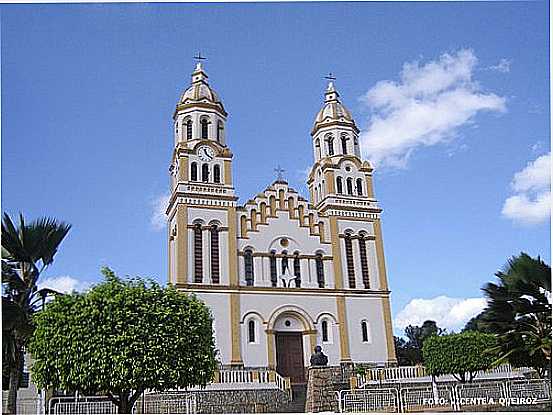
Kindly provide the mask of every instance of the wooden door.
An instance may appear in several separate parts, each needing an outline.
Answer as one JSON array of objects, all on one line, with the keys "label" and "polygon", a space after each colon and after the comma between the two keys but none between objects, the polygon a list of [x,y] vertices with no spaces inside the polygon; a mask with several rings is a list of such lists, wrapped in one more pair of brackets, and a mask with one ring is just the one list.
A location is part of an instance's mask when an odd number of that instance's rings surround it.
[{"label": "wooden door", "polygon": [[302,333],[285,332],[281,332],[276,334],[276,342],[277,372],[282,376],[291,378],[291,383],[305,383],[305,375],[303,351]]}]

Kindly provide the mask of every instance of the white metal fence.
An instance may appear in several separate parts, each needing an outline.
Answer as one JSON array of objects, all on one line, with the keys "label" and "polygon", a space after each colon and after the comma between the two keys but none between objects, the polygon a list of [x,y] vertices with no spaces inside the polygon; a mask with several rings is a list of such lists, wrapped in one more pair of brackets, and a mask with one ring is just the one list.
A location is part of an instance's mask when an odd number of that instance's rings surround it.
[{"label": "white metal fence", "polygon": [[173,393],[145,393],[136,403],[133,409],[133,413],[138,414],[197,414],[197,407],[196,394],[187,392],[175,392]]},{"label": "white metal fence", "polygon": [[[132,410],[132,414],[193,414],[197,413],[197,409],[196,394],[183,391],[176,391],[171,393],[146,393],[137,400]],[[86,414],[118,414],[118,407],[112,403],[107,396],[92,396],[86,397],[81,396],[77,397],[58,397],[50,399],[49,404],[49,415]]]},{"label": "white metal fence", "polygon": [[418,412],[426,410],[449,411],[473,410],[483,408],[494,408],[518,406],[528,406],[551,402],[551,383],[544,379],[535,379],[531,380],[518,380],[479,382],[460,384],[437,384],[434,389],[432,385],[398,388],[386,388],[356,389],[340,391],[338,396],[340,412]]},{"label": "white metal fence", "polygon": [[[374,368],[369,368],[364,371],[364,373],[357,374],[357,384],[362,385],[372,381],[378,381],[410,379],[418,378],[428,376],[430,375],[424,366],[400,366],[398,367]],[[513,376],[521,375],[523,372],[531,370],[530,368],[514,368],[509,364],[503,364],[490,369],[478,371],[475,376],[480,378],[492,375],[502,375],[509,374]]]},{"label": "white metal fence", "polygon": [[455,410],[454,404],[455,400],[453,388],[443,385],[437,385],[435,392],[431,385],[429,386],[425,386],[406,388],[402,388],[400,391],[401,406],[402,412],[420,412],[426,409],[432,408],[437,410],[444,411]]},{"label": "white metal fence", "polygon": [[111,402],[107,396],[78,396],[76,397],[54,397],[49,400],[48,411],[49,415],[90,414],[117,414],[118,412],[117,407]]},{"label": "white metal fence", "polygon": [[366,389],[344,390],[339,392],[339,412],[399,412],[400,408],[400,402],[397,389],[393,388],[381,388],[379,389]]}]

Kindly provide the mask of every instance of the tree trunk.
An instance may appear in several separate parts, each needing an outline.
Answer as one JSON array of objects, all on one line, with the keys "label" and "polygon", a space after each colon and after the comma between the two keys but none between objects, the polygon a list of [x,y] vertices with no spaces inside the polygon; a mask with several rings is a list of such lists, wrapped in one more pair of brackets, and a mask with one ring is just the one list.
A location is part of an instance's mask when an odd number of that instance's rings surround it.
[{"label": "tree trunk", "polygon": [[17,413],[17,394],[20,382],[22,361],[22,353],[16,351],[14,360],[12,368],[10,369],[9,384],[9,388],[7,404],[7,411],[9,414],[16,415]]},{"label": "tree trunk", "polygon": [[129,394],[125,392],[124,392],[120,394],[119,407],[118,413],[121,414],[129,414],[131,413],[131,409],[129,406],[130,402],[129,401]]}]

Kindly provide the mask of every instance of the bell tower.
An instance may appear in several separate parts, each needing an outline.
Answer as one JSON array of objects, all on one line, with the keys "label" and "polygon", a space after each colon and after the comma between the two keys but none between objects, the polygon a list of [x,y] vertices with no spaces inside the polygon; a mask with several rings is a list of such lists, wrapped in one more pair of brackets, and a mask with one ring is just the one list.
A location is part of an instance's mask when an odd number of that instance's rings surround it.
[{"label": "bell tower", "polygon": [[171,177],[171,195],[167,211],[168,217],[169,281],[184,289],[193,284],[212,286],[230,283],[234,260],[235,269],[236,254],[232,247],[236,245],[235,218],[236,198],[232,180],[232,154],[227,144],[225,126],[227,115],[222,102],[217,94],[208,82],[208,77],[200,61],[192,73],[190,85],[180,97],[173,115],[174,148],[169,170]]},{"label": "bell tower", "polygon": [[359,131],[349,110],[341,103],[339,94],[331,80],[326,90],[324,103],[322,108],[317,115],[311,132],[314,155],[314,164],[309,175],[308,184],[312,203],[319,209],[326,210],[329,206],[339,203],[337,198],[345,198],[350,201],[349,205],[357,201],[371,199],[373,198],[372,184],[372,169],[369,163],[361,161],[358,137]]},{"label": "bell tower", "polygon": [[[320,215],[328,217],[330,238],[332,247],[333,269],[337,288],[375,294],[380,297],[386,342],[387,360],[390,364],[395,364],[396,360],[393,337],[390,303],[380,219],[381,209],[374,195],[372,176],[373,170],[369,162],[361,159],[359,140],[359,130],[350,112],[343,104],[331,78],[326,90],[323,106],[317,114],[311,134],[313,144],[314,160],[307,182],[310,193],[311,202]],[[343,345],[340,358],[342,364],[350,365],[351,357],[348,342],[349,337],[348,328],[344,325],[340,330],[340,339]],[[338,296],[336,305],[340,319],[346,321],[349,316],[356,316],[357,310],[352,305],[348,305]]]}]

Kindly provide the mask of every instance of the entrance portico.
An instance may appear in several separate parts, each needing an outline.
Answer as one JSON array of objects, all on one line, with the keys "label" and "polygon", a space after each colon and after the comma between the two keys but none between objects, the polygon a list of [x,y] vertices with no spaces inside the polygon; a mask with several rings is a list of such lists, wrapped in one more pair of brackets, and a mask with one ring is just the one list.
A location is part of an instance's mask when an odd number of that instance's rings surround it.
[{"label": "entrance portico", "polygon": [[269,365],[276,369],[279,374],[286,377],[290,377],[292,383],[305,383],[305,368],[308,364],[310,355],[316,344],[316,330],[312,321],[305,311],[298,307],[294,306],[285,306],[276,310],[268,321],[267,338]]}]

